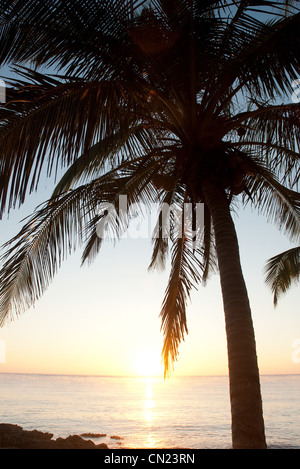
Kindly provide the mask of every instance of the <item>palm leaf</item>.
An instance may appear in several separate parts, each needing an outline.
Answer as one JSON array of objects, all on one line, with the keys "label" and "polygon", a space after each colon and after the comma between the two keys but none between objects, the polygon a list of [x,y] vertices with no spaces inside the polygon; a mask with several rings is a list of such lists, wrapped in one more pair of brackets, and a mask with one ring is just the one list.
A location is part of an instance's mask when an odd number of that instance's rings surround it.
[{"label": "palm leaf", "polygon": [[[141,208],[140,216],[145,215],[141,212],[145,208],[150,210],[152,203],[156,202],[156,190],[150,188],[153,175],[157,169],[158,163],[155,159],[143,156],[133,161],[129,161],[125,162],[117,168],[112,170],[104,175],[103,178],[110,180],[111,175],[115,173],[115,187],[104,200],[110,206],[114,206],[114,215],[108,226],[110,232],[105,237],[115,241],[121,239],[122,234],[127,230],[129,223],[129,218],[128,218],[130,206],[133,204]],[[104,237],[99,236],[99,225],[102,221],[105,210],[105,204],[102,204],[102,210],[97,212],[86,226],[84,231],[86,242],[82,257],[82,264],[87,262],[91,263],[101,248]],[[125,212],[121,211],[119,206],[120,196],[126,196],[127,200],[127,206]]]},{"label": "palm leaf", "polygon": [[247,179],[247,187],[249,191],[249,196],[245,193],[244,198],[245,203],[251,203],[258,211],[266,216],[268,220],[276,225],[288,235],[291,240],[295,240],[299,236],[300,230],[300,197],[299,193],[288,188],[281,184],[275,176],[269,169],[265,168],[260,164],[255,164],[252,159],[252,164],[258,168],[258,174],[254,177]]},{"label": "palm leaf", "polygon": [[68,190],[78,183],[82,183],[87,181],[106,171],[110,168],[114,168],[118,167],[125,161],[138,159],[142,155],[147,153],[153,146],[155,142],[153,135],[146,129],[144,124],[139,124],[131,123],[126,119],[115,132],[96,143],[74,161],[74,163],[68,168],[55,188],[53,195],[57,195]]},{"label": "palm leaf", "polygon": [[265,162],[269,169],[279,175],[282,183],[286,183],[290,187],[296,186],[299,179],[299,167],[300,129],[298,116],[300,111],[300,104],[259,105],[256,109],[238,114],[233,117],[230,125],[244,128],[244,135],[239,142],[234,144],[247,152],[254,154],[259,155],[261,160]]},{"label": "palm leaf", "polygon": [[300,247],[295,247],[279,254],[269,259],[266,266],[266,282],[270,287],[273,293],[273,298],[275,307],[278,303],[279,296],[288,290],[293,282],[298,282],[300,277]]},{"label": "palm leaf", "polygon": [[[95,142],[107,138],[110,134],[110,139],[117,138],[118,130],[122,124],[123,135],[134,114],[134,106],[130,106],[133,102],[129,96],[130,92],[128,88],[124,91],[121,84],[116,81],[92,82],[87,82],[80,80],[68,80],[63,83],[36,72],[25,69],[26,73],[36,81],[30,85],[22,83],[14,94],[17,98],[11,99],[0,111],[1,124],[0,129],[0,146],[1,150],[0,165],[0,172],[6,176],[0,190],[1,202],[1,214],[7,204],[8,209],[15,206],[18,201],[22,203],[27,192],[36,189],[42,168],[46,166],[48,175],[61,166],[67,166],[73,163],[81,153],[92,152],[91,147]],[[144,142],[141,131],[139,144]],[[20,107],[20,101],[23,97],[24,101]],[[127,148],[130,144],[130,139],[127,140]],[[137,92],[134,89],[131,98]],[[15,138],[15,131],[20,138]],[[136,133],[137,140],[140,136]]]},{"label": "palm leaf", "polygon": [[[201,280],[201,274],[203,271],[203,266],[199,256],[199,250],[195,250],[193,241],[190,236],[190,232],[186,229],[182,216],[181,236],[177,236],[173,241],[171,252],[171,270],[160,315],[162,323],[161,328],[164,334],[164,341],[162,353],[165,369],[165,377],[171,370],[172,365],[176,361],[178,354],[178,348],[180,343],[188,332],[186,317],[186,305],[190,295],[191,289],[197,285]],[[183,205],[181,208],[183,214]]]},{"label": "palm leaf", "polygon": [[[232,102],[234,96],[238,96],[242,92],[250,97],[255,96],[263,101],[270,98],[275,99],[279,96],[285,96],[292,93],[292,81],[296,78],[299,67],[299,51],[298,42],[294,40],[299,29],[300,17],[299,8],[295,7],[296,14],[283,17],[281,10],[284,2],[280,2],[276,5],[271,5],[271,2],[265,2],[265,7],[270,14],[268,7],[278,7],[278,18],[272,21],[266,22],[264,18],[260,19],[250,14],[253,9],[249,2],[239,2],[242,13],[237,18],[234,16],[231,23],[224,29],[224,33],[220,48],[216,50],[215,61],[215,74],[216,78],[206,90],[205,103],[213,111],[218,104],[219,111]],[[262,8],[261,13],[263,13],[263,2],[255,2],[258,9]],[[217,68],[218,62],[223,64]],[[249,14],[244,13],[249,8]],[[284,51],[289,49],[289,55]]]},{"label": "palm leaf", "polygon": [[[103,175],[89,183],[52,198],[36,211],[17,235],[3,246],[5,253],[2,257],[0,296],[1,324],[7,319],[13,317],[32,305],[42,294],[51,282],[61,263],[72,250],[86,242],[89,227],[100,220],[99,209],[99,203],[115,203],[119,194],[128,194],[129,203],[137,202],[141,198],[144,203],[149,202],[148,185],[156,160],[143,157],[134,164],[130,161],[116,169],[107,172]],[[120,226],[112,225],[110,229],[115,230]],[[136,171],[138,165],[140,171]],[[121,221],[116,219],[117,224]]]},{"label": "palm leaf", "polygon": [[[75,0],[72,4],[57,0],[49,1],[32,0],[26,3],[17,0],[14,4],[5,1],[1,2],[0,11],[1,24],[0,31],[1,44],[2,44],[0,59],[3,64],[8,61],[21,62],[32,61],[37,66],[55,64],[58,69],[74,73],[93,74],[103,61],[120,56],[121,51],[113,37],[122,35],[125,43],[124,28],[122,21],[128,20],[128,2],[110,1],[99,2],[94,0],[85,3]],[[144,2],[133,0],[131,4],[133,12]],[[91,56],[96,59],[94,63],[90,60]]]},{"label": "palm leaf", "polygon": [[57,200],[53,199],[37,210],[21,230],[14,238],[4,245],[6,252],[1,258],[2,266],[1,272],[0,301],[1,314],[0,319],[2,325],[4,321],[19,315],[23,310],[33,305],[37,299],[41,296],[52,280],[62,261],[70,251],[74,249],[80,240],[80,233],[85,220],[96,207],[89,206],[91,191],[91,185],[71,192]]}]

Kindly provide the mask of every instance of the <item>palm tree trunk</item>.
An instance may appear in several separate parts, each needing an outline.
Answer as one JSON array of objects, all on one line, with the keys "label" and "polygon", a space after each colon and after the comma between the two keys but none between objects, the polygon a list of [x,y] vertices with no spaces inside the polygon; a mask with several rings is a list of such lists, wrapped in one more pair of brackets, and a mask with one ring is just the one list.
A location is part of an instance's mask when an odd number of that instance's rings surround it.
[{"label": "palm tree trunk", "polygon": [[231,408],[232,416],[232,443],[234,449],[257,449],[266,448],[261,393],[254,332],[249,301],[241,266],[237,236],[227,200],[221,189],[214,182],[208,181],[202,185],[204,197],[212,218],[214,230],[224,308],[227,340]]}]

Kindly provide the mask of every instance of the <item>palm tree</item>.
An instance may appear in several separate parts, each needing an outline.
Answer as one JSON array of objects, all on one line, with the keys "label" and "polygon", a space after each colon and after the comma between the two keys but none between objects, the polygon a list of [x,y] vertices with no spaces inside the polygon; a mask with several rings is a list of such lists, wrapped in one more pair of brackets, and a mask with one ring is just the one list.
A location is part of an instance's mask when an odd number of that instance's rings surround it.
[{"label": "palm tree", "polygon": [[287,250],[269,259],[266,265],[266,282],[270,287],[273,293],[273,298],[274,306],[277,306],[278,302],[279,296],[288,290],[291,286],[293,282],[298,282],[300,277],[300,247],[298,246]]},{"label": "palm tree", "polygon": [[[37,209],[17,235],[7,243],[0,278],[0,302],[2,323],[23,311],[37,300],[48,286],[61,262],[72,249],[83,244],[83,262],[92,260],[101,248],[103,237],[99,236],[99,228],[109,212],[104,207],[116,206],[117,217],[112,217],[108,228],[111,235],[118,236],[120,228],[126,229],[128,217],[118,204],[121,195],[127,195],[128,205],[138,202],[148,205],[153,202],[166,203],[182,212],[187,202],[193,207],[190,223],[179,225],[172,214],[169,236],[164,236],[161,215],[154,234],[151,268],[164,263],[170,249],[171,268],[161,312],[164,337],[163,356],[167,375],[178,356],[179,345],[187,333],[186,304],[192,288],[200,282],[204,282],[217,263],[220,276],[227,333],[233,448],[265,448],[266,444],[255,339],[248,296],[240,263],[238,242],[231,210],[238,204],[251,204],[270,218],[294,240],[299,234],[299,194],[291,188],[299,173],[299,104],[283,104],[283,100],[293,92],[291,84],[299,72],[299,11],[286,1],[167,0],[87,1],[34,0],[9,2],[4,0],[0,7],[1,64],[14,64],[18,76],[7,91],[7,104],[1,108],[0,146],[0,169],[2,181],[0,204],[2,214],[23,202],[28,192],[37,188],[42,170],[50,175],[62,168],[65,172],[55,189],[52,198]],[[195,244],[195,215],[198,204],[204,205],[204,227]],[[55,67],[55,76],[48,68]]]}]

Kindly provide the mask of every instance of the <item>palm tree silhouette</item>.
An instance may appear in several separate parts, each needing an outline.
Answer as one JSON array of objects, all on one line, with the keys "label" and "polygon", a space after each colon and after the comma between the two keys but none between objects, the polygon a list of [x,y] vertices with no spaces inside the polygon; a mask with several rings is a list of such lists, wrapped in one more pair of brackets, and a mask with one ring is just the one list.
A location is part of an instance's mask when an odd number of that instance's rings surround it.
[{"label": "palm tree silhouette", "polygon": [[[68,251],[84,243],[83,262],[90,260],[99,252],[103,241],[98,229],[106,214],[104,204],[117,206],[120,195],[126,195],[128,204],[139,202],[147,206],[154,202],[164,203],[177,208],[182,213],[187,202],[193,207],[190,223],[178,225],[174,216],[170,216],[171,227],[168,236],[164,236],[160,216],[154,235],[151,268],[164,263],[170,249],[171,268],[161,312],[164,337],[163,356],[167,375],[178,356],[179,345],[187,332],[186,303],[193,286],[206,280],[213,269],[219,268],[226,324],[232,417],[232,439],[234,448],[265,448],[266,444],[255,339],[248,297],[240,263],[238,242],[232,217],[232,210],[236,202],[251,204],[270,218],[294,240],[299,234],[299,195],[295,188],[299,174],[299,104],[277,104],[293,92],[291,84],[299,72],[299,10],[287,1],[229,1],[164,0],[98,1],[16,0],[1,3],[1,64],[13,63],[18,77],[7,91],[7,102],[1,109],[0,146],[1,189],[0,206],[2,213],[23,202],[28,191],[37,189],[42,169],[46,168],[48,176],[61,167],[66,169],[50,200],[39,207],[15,237],[6,244],[0,280],[1,323],[32,305],[42,295]],[[126,229],[128,217],[120,207],[108,226],[110,234],[118,236],[120,227]],[[204,226],[195,245],[195,216],[197,204],[204,205]],[[50,74],[47,66],[55,67],[56,75]]]}]

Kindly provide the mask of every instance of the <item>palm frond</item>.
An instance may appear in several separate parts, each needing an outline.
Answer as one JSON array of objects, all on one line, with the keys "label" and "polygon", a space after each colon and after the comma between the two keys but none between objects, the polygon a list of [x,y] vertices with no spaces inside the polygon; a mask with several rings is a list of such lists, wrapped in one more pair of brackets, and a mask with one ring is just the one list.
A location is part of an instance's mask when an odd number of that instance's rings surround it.
[{"label": "palm frond", "polygon": [[[129,227],[130,207],[133,205],[140,209],[140,217],[146,214],[142,212],[147,209],[150,214],[151,205],[157,202],[159,196],[152,183],[153,176],[155,176],[158,166],[162,163],[154,158],[150,158],[146,155],[140,157],[135,160],[129,160],[123,163],[118,167],[105,174],[103,178],[109,178],[115,173],[115,189],[106,197],[105,202],[111,207],[113,207],[113,217],[107,222],[107,228],[111,231],[103,234],[103,238],[109,238],[115,241],[120,239]],[[102,204],[102,208],[90,221],[84,230],[87,241],[82,257],[82,264],[87,262],[91,263],[99,251],[102,245],[102,240],[99,234],[100,224],[106,223],[106,219],[103,218],[103,214],[106,210],[105,204]],[[125,197],[126,207],[120,207],[120,197]]]},{"label": "palm frond", "polygon": [[54,189],[54,196],[64,192],[79,183],[81,184],[100,175],[102,173],[112,168],[119,168],[122,163],[130,160],[134,161],[138,159],[143,155],[147,154],[151,148],[155,146],[155,139],[153,134],[150,130],[146,129],[144,124],[139,124],[131,123],[126,119],[115,132],[109,135],[96,143],[74,161],[64,174]]},{"label": "palm frond", "polygon": [[247,179],[247,185],[249,193],[244,195],[245,204],[249,203],[255,207],[259,213],[265,214],[268,220],[276,225],[289,236],[292,241],[298,238],[300,233],[300,194],[281,184],[272,172],[268,169],[260,164],[252,164],[257,167],[257,175]]},{"label": "palm frond", "polygon": [[[122,37],[125,45],[126,36],[123,23],[129,20],[128,6],[131,2],[131,14],[145,2],[134,0],[127,2],[123,2],[107,0],[101,2],[94,0],[84,3],[77,0],[71,3],[59,0],[49,1],[31,0],[25,3],[18,0],[13,3],[4,1],[0,4],[0,38],[2,46],[0,57],[1,64],[9,61],[22,63],[30,61],[37,66],[54,64],[60,70],[68,70],[68,73],[79,73],[91,76],[103,61],[111,61],[110,57],[115,58],[121,55],[121,51],[114,39],[117,35]],[[111,67],[107,72],[111,71]]]},{"label": "palm frond", "polygon": [[[270,98],[274,100],[280,96],[285,97],[292,94],[292,81],[297,78],[300,65],[299,60],[299,45],[295,38],[300,25],[300,14],[297,8],[295,14],[286,16],[282,15],[283,1],[276,5],[271,2],[265,2],[265,6],[270,8],[275,7],[274,20],[266,21],[260,16],[243,13],[230,25],[224,29],[224,36],[221,41],[219,49],[216,49],[214,62],[222,62],[222,66],[215,70],[215,80],[206,89],[205,101],[212,113],[217,104],[219,108],[219,112],[236,96],[242,92],[250,97],[254,96],[263,101]],[[237,2],[240,6],[244,3],[251,13],[252,5],[248,2]],[[263,3],[255,2],[254,11],[257,6],[263,14]],[[276,14],[276,6],[279,8]],[[224,40],[226,44],[225,49]]]},{"label": "palm frond", "polygon": [[91,203],[91,185],[77,189],[58,199],[53,199],[45,204],[35,212],[16,236],[3,246],[5,253],[1,258],[0,311],[1,309],[0,321],[1,325],[7,320],[11,319],[33,305],[49,285],[61,264],[62,260],[72,251],[81,240],[82,227],[95,208]]},{"label": "palm frond", "polygon": [[273,298],[274,306],[277,306],[279,297],[289,289],[293,282],[298,282],[300,278],[300,247],[295,247],[279,254],[269,259],[265,267],[266,276],[265,280],[267,285],[270,287],[273,293]]},{"label": "palm frond", "polygon": [[195,250],[193,241],[188,230],[186,230],[182,216],[181,233],[173,241],[171,251],[171,270],[160,315],[162,323],[161,328],[164,334],[164,341],[162,353],[165,371],[165,377],[170,373],[172,365],[176,361],[178,354],[178,348],[180,343],[188,332],[186,316],[186,307],[191,291],[201,280],[203,269],[202,261],[200,261],[199,250]]},{"label": "palm frond", "polygon": [[[60,167],[68,166],[74,162],[81,153],[92,152],[91,147],[95,142],[117,134],[122,124],[126,129],[126,121],[130,125],[134,111],[134,106],[128,107],[131,100],[128,93],[129,89],[122,90],[122,85],[116,81],[92,82],[87,82],[80,80],[67,80],[63,83],[36,72],[26,69],[26,73],[34,79],[33,83],[21,84],[13,93],[10,100],[0,111],[0,146],[1,150],[0,165],[0,171],[4,177],[0,192],[1,202],[1,214],[7,205],[9,209],[24,201],[26,193],[36,189],[42,168],[46,167],[48,176]],[[137,90],[132,90],[134,95]]]},{"label": "palm frond", "polygon": [[232,145],[238,146],[248,152],[260,156],[261,161],[264,161],[266,166],[280,177],[282,183],[286,183],[291,187],[296,186],[298,182],[300,173],[300,160],[299,156],[300,144],[300,128],[299,121],[300,104],[257,105],[256,109],[240,113],[230,119],[231,123],[228,125],[233,125],[237,128],[241,126],[244,130],[244,135],[238,143]]},{"label": "palm frond", "polygon": [[[152,175],[151,171],[155,166],[155,160],[151,159],[146,161],[144,157],[134,164],[130,161],[116,169],[107,172],[100,177],[84,185],[78,187],[51,199],[35,212],[18,234],[11,240],[3,246],[5,252],[1,259],[3,263],[0,274],[1,283],[0,290],[0,298],[1,322],[18,314],[36,302],[51,282],[61,263],[72,250],[86,242],[87,236],[87,230],[91,225],[96,228],[93,223],[100,221],[99,204],[109,204],[115,202],[119,194],[127,194],[130,204],[142,198],[144,203],[149,202],[149,190],[147,186]],[[98,236],[94,242],[101,244],[98,232]],[[114,223],[119,223],[121,219],[112,219]],[[111,224],[110,229],[114,231],[117,227]],[[139,163],[139,171],[135,171]]]},{"label": "palm frond", "polygon": [[[165,213],[161,210],[159,210],[158,214],[158,219],[152,235],[153,250],[152,255],[151,261],[148,268],[149,271],[154,270],[163,270],[165,267],[167,258],[169,251],[169,233],[166,233],[165,226],[166,222],[165,217],[166,219]],[[168,208],[172,205],[173,191],[172,192],[168,192],[162,202],[162,205],[167,204]]]},{"label": "palm frond", "polygon": [[280,175],[280,179],[283,185],[292,188],[299,186],[300,172],[298,168],[299,164],[299,152],[278,144],[267,141],[260,141],[254,138],[253,140],[246,139],[239,142],[232,142],[230,146],[239,148],[243,152],[257,155],[260,162],[266,160],[273,169],[273,172]]},{"label": "palm frond", "polygon": [[296,152],[300,147],[300,128],[299,121],[300,103],[288,103],[290,104],[264,105],[257,105],[256,109],[247,111],[236,115],[230,119],[230,125],[235,127],[244,126],[245,133],[241,143],[245,140],[251,140],[276,144],[289,150]]}]

